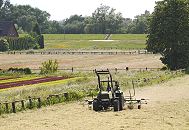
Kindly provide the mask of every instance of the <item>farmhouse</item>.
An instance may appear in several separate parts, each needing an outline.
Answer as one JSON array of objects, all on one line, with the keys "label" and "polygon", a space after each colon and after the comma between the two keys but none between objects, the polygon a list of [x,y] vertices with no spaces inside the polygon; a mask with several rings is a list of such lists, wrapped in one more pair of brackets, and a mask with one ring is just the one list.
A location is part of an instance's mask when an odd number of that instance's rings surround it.
[{"label": "farmhouse", "polygon": [[3,36],[12,37],[19,37],[18,33],[15,27],[13,22],[9,21],[0,21],[0,37],[5,37]]}]

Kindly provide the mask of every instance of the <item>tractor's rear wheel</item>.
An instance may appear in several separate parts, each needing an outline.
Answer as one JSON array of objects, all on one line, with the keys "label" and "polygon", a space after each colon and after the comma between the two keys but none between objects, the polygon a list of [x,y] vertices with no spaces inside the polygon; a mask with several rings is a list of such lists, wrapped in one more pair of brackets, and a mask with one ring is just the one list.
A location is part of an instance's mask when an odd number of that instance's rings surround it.
[{"label": "tractor's rear wheel", "polygon": [[138,109],[141,109],[141,105],[138,105]]},{"label": "tractor's rear wheel", "polygon": [[124,106],[124,97],[122,95],[119,100],[120,108],[120,110],[123,110]]},{"label": "tractor's rear wheel", "polygon": [[94,100],[93,103],[93,110],[96,111],[100,111],[99,103],[98,100]]},{"label": "tractor's rear wheel", "polygon": [[114,102],[114,111],[119,111],[120,109],[120,105],[119,100],[115,99],[117,100],[114,100],[113,104]]}]

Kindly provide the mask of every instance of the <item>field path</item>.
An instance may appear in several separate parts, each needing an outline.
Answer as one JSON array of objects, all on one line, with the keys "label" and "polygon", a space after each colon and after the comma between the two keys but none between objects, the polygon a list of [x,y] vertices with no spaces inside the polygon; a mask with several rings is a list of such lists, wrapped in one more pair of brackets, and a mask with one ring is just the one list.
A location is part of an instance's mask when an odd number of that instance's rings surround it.
[{"label": "field path", "polygon": [[174,79],[168,82],[153,86],[144,88],[138,89],[136,95],[143,98],[150,98],[148,105],[143,105],[141,110],[136,109],[130,110],[126,109],[120,112],[107,111],[109,112],[96,112],[89,110],[87,106],[83,106],[82,102],[78,102],[66,104],[60,104],[36,110],[27,111],[22,113],[21,112],[16,114],[4,115],[0,117],[0,130],[16,130],[14,129],[22,130],[168,130],[188,130],[189,128],[189,75],[183,77]]}]

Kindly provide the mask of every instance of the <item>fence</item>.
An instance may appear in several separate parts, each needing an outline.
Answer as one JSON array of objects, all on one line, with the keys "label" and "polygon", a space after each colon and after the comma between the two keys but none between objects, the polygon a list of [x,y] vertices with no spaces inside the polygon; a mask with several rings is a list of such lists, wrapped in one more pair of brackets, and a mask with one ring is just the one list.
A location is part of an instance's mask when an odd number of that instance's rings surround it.
[{"label": "fence", "polygon": [[148,52],[147,50],[137,50],[133,51],[9,51],[5,53],[10,54],[30,54],[45,55],[130,55],[145,54],[152,54],[152,52]]},{"label": "fence", "polygon": [[[117,72],[122,71],[127,71],[131,70],[142,71],[157,70],[161,70],[161,68],[152,68],[148,67],[142,68],[132,68],[127,67],[123,68],[111,68],[108,70]],[[78,72],[93,72],[96,70],[94,69],[83,69],[72,67],[70,68],[59,68],[58,71],[63,71]],[[33,71],[40,71],[40,69],[30,69]],[[96,69],[99,70],[104,70],[102,69]]]},{"label": "fence", "polygon": [[[10,102],[6,102],[0,103],[0,115],[6,113],[16,113],[18,111],[27,110],[25,109],[41,108],[43,104],[44,106],[53,104],[58,103],[65,101],[69,101],[69,93],[61,93],[63,94],[58,94],[50,95],[44,100],[43,101],[41,97],[33,97],[33,98],[29,96],[28,99],[21,100],[17,100]],[[58,98],[58,101],[52,99],[54,98]]]}]

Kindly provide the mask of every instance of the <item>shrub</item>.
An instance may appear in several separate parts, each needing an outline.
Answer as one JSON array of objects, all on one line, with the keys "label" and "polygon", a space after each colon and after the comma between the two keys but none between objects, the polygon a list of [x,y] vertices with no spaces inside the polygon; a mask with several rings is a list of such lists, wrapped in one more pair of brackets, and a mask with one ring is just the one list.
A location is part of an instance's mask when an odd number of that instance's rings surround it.
[{"label": "shrub", "polygon": [[167,66],[163,66],[160,70],[164,71],[168,69]]},{"label": "shrub", "polygon": [[189,75],[189,67],[187,67],[185,71],[187,75],[188,73]]},{"label": "shrub", "polygon": [[9,47],[9,45],[6,39],[0,39],[0,51],[4,52],[7,51],[8,51]]},{"label": "shrub", "polygon": [[11,71],[15,73],[19,73],[30,74],[32,73],[30,68],[12,68],[12,67],[7,70],[10,71]]},{"label": "shrub", "polygon": [[42,63],[42,67],[40,67],[40,73],[43,74],[51,74],[57,72],[58,68],[58,64],[57,60],[52,61],[54,60],[49,60],[47,61],[46,61]]},{"label": "shrub", "polygon": [[30,68],[24,68],[24,73],[27,74],[31,74],[32,72]]}]

